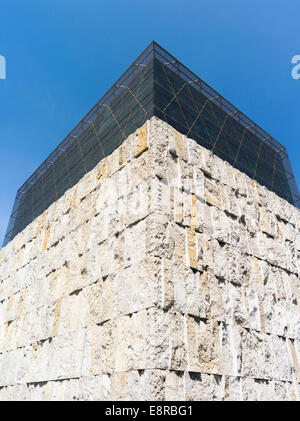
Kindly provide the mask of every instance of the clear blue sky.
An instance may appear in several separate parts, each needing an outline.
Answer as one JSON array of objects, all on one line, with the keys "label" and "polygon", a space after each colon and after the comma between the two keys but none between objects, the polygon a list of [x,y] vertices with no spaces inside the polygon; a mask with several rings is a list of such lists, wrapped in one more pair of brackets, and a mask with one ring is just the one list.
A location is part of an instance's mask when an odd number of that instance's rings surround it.
[{"label": "clear blue sky", "polygon": [[5,232],[16,191],[81,118],[106,91],[151,40],[155,40],[165,48],[288,148],[293,168],[299,185],[300,181],[300,153],[299,149],[300,123],[300,81],[291,78],[292,57],[300,53],[300,33],[299,28],[300,0],[153,0],[149,1],[135,0],[7,0],[0,3],[0,55],[5,56],[7,64],[7,79],[0,82],[0,245]]}]

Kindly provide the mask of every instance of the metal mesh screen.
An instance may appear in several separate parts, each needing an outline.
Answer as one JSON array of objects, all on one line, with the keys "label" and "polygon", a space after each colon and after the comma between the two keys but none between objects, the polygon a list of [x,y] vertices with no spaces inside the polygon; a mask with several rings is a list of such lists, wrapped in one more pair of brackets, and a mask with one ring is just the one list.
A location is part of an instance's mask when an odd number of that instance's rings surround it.
[{"label": "metal mesh screen", "polygon": [[251,177],[299,208],[299,195],[294,177],[285,148],[247,117],[156,43],[152,42],[102,98],[97,103],[17,192],[16,198],[4,242],[5,245],[71,187],[75,184],[103,158],[108,155],[149,118],[155,115],[167,122],[182,133],[193,139]]}]

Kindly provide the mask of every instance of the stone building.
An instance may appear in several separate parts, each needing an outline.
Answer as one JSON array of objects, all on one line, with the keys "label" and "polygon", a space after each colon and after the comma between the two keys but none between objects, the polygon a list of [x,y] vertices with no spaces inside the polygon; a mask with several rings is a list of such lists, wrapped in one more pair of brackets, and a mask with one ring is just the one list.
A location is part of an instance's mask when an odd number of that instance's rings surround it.
[{"label": "stone building", "polygon": [[300,400],[300,319],[299,304],[300,226],[299,197],[285,148],[244,115],[157,44],[152,43],[19,190],[3,247],[0,252],[0,400]]}]

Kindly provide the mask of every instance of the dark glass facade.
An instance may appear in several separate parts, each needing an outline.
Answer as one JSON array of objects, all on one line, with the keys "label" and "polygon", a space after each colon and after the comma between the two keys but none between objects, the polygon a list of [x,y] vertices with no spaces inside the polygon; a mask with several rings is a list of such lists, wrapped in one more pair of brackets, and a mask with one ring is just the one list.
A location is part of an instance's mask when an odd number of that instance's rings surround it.
[{"label": "dark glass facade", "polygon": [[70,133],[18,191],[4,242],[5,245],[71,187],[76,183],[101,160],[119,146],[125,139],[148,119],[155,115],[231,164],[294,205],[299,207],[299,195],[286,150],[284,147],[206,84],[160,46],[153,41],[112,87]]}]

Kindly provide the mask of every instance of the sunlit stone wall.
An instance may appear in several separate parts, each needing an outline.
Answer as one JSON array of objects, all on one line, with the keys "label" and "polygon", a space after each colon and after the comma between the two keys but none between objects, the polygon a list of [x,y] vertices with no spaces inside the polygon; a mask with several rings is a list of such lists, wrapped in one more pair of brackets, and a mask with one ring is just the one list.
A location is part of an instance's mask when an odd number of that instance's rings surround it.
[{"label": "sunlit stone wall", "polygon": [[300,400],[300,314],[299,310],[300,212],[288,203],[157,118],[153,117],[39,217],[28,226],[0,252],[0,400],[149,400]]}]

